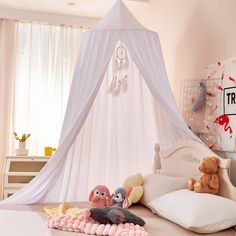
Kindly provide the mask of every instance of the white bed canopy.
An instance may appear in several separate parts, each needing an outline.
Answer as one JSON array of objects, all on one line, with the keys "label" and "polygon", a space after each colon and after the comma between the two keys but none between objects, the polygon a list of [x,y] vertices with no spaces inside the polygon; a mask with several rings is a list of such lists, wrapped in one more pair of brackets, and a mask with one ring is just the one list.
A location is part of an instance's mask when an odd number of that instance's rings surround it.
[{"label": "white bed canopy", "polygon": [[[39,174],[26,186],[8,199],[4,200],[0,204],[30,204],[40,202],[49,202],[85,200],[91,188],[97,184],[106,184],[112,190],[122,184],[123,180],[130,174],[136,172],[149,172],[152,164],[153,148],[155,142],[159,142],[164,149],[184,138],[190,138],[197,139],[186,125],[179,112],[168,81],[159,40],[157,33],[148,30],[137,22],[121,0],[118,0],[110,11],[98,24],[95,28],[85,33],[81,45],[75,70],[66,112],[57,152]],[[125,73],[126,77],[125,85],[119,80],[114,81],[114,59],[117,55],[117,48],[122,45],[127,52],[128,62]],[[116,90],[116,94],[108,91],[112,85]],[[117,77],[122,76],[118,67]]]}]

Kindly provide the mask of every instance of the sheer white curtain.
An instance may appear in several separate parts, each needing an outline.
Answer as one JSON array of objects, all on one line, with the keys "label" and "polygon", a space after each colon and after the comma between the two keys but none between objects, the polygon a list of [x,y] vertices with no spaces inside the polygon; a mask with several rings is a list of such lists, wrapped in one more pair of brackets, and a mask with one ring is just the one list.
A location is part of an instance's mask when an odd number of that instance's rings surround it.
[{"label": "sheer white curtain", "polygon": [[[9,141],[12,137],[9,131],[11,128],[11,121],[14,96],[14,88],[15,62],[16,50],[16,43],[17,27],[17,23],[13,21],[4,20],[0,20],[0,173],[1,173],[3,161],[3,157],[8,153]],[[1,185],[2,183],[0,174],[0,200],[1,198]]]},{"label": "sheer white curtain", "polygon": [[[14,103],[14,107],[12,119],[12,129],[10,133],[15,131],[21,135],[23,133],[31,133],[31,137],[27,143],[31,154],[43,154],[45,146],[57,147],[65,110],[74,67],[81,38],[86,29],[75,26],[52,25],[39,23],[18,23],[16,67],[15,84],[15,98],[12,102]],[[9,150],[14,152],[14,146],[15,142],[13,139]]]},{"label": "sheer white curtain", "polygon": [[8,152],[9,140],[11,139],[9,131],[11,129],[11,125],[12,109],[14,105],[14,99],[15,95],[14,90],[15,75],[16,61],[16,45],[17,27],[17,23],[14,21],[5,20],[1,19],[0,22],[0,157],[2,158]]}]

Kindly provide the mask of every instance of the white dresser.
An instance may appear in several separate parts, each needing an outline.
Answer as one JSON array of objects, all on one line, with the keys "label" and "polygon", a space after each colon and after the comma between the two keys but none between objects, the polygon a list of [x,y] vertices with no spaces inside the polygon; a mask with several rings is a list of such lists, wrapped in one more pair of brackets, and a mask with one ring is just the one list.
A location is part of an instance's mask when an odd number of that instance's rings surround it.
[{"label": "white dresser", "polygon": [[3,169],[3,180],[2,187],[3,199],[4,199],[10,196],[16,192],[21,188],[31,181],[40,171],[45,165],[49,160],[52,157],[44,156],[20,156],[10,155],[5,157]]}]

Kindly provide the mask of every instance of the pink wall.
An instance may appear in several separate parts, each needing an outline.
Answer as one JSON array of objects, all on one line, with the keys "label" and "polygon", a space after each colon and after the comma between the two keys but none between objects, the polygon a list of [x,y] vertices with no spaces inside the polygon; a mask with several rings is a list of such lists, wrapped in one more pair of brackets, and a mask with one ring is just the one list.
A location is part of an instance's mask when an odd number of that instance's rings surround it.
[{"label": "pink wall", "polygon": [[[179,97],[181,80],[190,79],[200,79],[205,77],[205,66],[214,63],[219,60],[234,58],[236,54],[236,2],[235,0],[150,0],[143,10],[135,13],[136,17],[149,28],[158,32],[161,40],[168,76],[177,101],[179,101]],[[222,153],[227,155],[232,159],[231,170],[231,179],[236,187],[236,153]]]},{"label": "pink wall", "polygon": [[184,79],[198,79],[204,77],[205,73],[205,66],[221,59],[233,58],[236,54],[236,28],[234,25],[236,22],[236,0],[150,0],[143,10],[135,13],[136,17],[149,28],[158,32],[161,40],[168,75],[177,100],[179,96],[180,81]]}]

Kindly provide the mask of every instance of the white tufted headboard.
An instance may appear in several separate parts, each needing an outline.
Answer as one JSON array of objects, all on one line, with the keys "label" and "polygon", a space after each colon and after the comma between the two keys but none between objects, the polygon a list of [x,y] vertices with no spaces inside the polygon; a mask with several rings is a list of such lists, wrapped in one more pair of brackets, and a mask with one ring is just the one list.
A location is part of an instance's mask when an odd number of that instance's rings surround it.
[{"label": "white tufted headboard", "polygon": [[168,150],[162,151],[160,148],[159,144],[155,144],[155,154],[153,168],[153,173],[159,173],[165,175],[180,177],[186,177],[190,178],[193,177],[198,179],[202,174],[198,169],[200,162],[203,157],[210,156],[214,156],[220,159],[219,169],[220,187],[220,191],[219,195],[236,201],[236,188],[232,184],[229,178],[228,173],[231,161],[228,159],[224,159],[220,157],[207,147],[203,144],[196,141],[190,139],[186,139],[181,141]]}]

